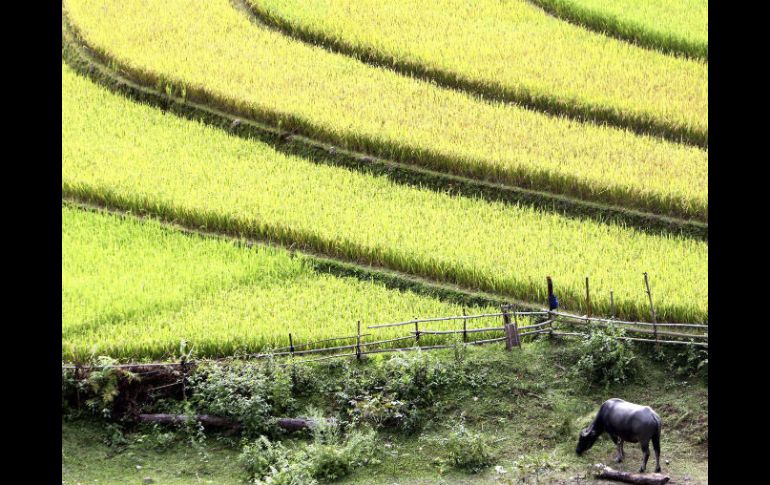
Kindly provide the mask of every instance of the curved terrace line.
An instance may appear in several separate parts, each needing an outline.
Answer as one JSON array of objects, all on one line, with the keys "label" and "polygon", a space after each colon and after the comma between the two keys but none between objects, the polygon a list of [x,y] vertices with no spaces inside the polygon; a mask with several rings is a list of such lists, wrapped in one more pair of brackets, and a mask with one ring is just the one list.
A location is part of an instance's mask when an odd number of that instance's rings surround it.
[{"label": "curved terrace line", "polygon": [[708,224],[704,222],[660,215],[617,206],[582,200],[567,196],[459,176],[335,147],[331,144],[267,125],[173,95],[169,95],[136,79],[131,73],[119,72],[107,66],[103,58],[74,38],[63,15],[62,30],[63,58],[74,70],[103,86],[134,100],[154,106],[184,118],[201,121],[243,138],[256,138],[283,153],[301,156],[312,161],[385,176],[397,183],[468,197],[479,197],[485,200],[524,205],[546,211],[558,212],[573,218],[625,225],[650,234],[670,234],[708,241]]},{"label": "curved terrace line", "polygon": [[665,54],[708,62],[708,43],[690,41],[686,39],[649,30],[644,26],[635,22],[619,18],[612,14],[601,13],[574,3],[555,0],[527,0],[545,12],[559,19],[603,35],[627,42],[633,45]]},{"label": "curved terrace line", "polygon": [[432,82],[441,87],[467,93],[489,101],[514,104],[549,115],[564,117],[578,121],[611,126],[628,130],[637,134],[655,136],[669,141],[708,148],[708,132],[690,127],[673,127],[651,116],[630,113],[620,114],[615,109],[574,104],[545,95],[531,92],[526,89],[519,89],[472,80],[458,73],[431,67],[391,56],[333,38],[311,28],[294,25],[282,18],[243,0],[230,0],[236,9],[242,12],[255,24],[272,29],[282,34],[311,45],[321,47],[331,52],[347,56],[374,67],[386,68],[405,76]]}]

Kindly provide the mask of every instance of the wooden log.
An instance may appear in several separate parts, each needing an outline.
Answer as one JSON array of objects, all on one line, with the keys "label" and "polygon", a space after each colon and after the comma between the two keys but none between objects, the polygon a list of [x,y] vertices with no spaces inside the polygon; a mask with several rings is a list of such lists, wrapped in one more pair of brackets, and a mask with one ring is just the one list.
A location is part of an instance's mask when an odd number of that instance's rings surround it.
[{"label": "wooden log", "polygon": [[[239,422],[231,419],[217,416],[205,415],[194,415],[193,418],[208,428],[233,429],[239,429],[241,426]],[[165,425],[180,424],[186,422],[188,418],[188,415],[162,414],[139,414],[137,419],[141,422],[145,422],[156,423]],[[317,421],[305,418],[279,418],[274,422],[277,426],[290,431],[294,431],[316,427]],[[337,422],[333,419],[327,419],[327,422],[332,423]]]},{"label": "wooden log", "polygon": [[[141,422],[145,422],[156,423],[165,425],[178,424],[184,423],[188,420],[188,416],[182,414],[178,415],[174,414],[139,414],[137,419]],[[217,428],[239,428],[240,424],[233,420],[221,417],[208,415],[194,415],[194,419],[202,424],[206,427]]]},{"label": "wooden log", "polygon": [[639,485],[663,485],[670,481],[669,476],[658,473],[640,474],[642,473],[633,473],[615,470],[603,464],[596,464],[594,474],[596,478],[618,481]]}]

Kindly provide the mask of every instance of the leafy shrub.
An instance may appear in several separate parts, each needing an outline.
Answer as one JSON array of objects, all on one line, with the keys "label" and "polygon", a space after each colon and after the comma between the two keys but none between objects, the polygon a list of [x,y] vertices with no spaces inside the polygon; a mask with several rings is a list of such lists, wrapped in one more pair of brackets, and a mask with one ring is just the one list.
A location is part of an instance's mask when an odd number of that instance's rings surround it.
[{"label": "leafy shrub", "polygon": [[256,485],[315,485],[319,482],[310,476],[307,465],[300,463],[290,463],[279,467],[271,467],[269,473],[261,479],[256,479],[252,482]]},{"label": "leafy shrub", "polygon": [[434,356],[419,349],[410,353],[397,353],[384,363],[383,368],[385,375],[385,390],[393,393],[403,400],[430,400],[433,396],[435,390],[451,382],[453,375],[449,368]]},{"label": "leafy shrub", "polygon": [[292,393],[291,375],[278,366],[262,366],[257,363],[238,363],[230,366],[212,365],[188,378],[194,394],[191,401],[198,411],[231,418],[240,421],[246,434],[257,435],[271,431],[271,415],[288,412],[293,409],[295,402]]},{"label": "leafy shrub", "polygon": [[669,367],[674,373],[680,377],[701,377],[708,380],[708,351],[700,347],[688,345],[676,352],[672,352],[668,359]]},{"label": "leafy shrub", "polygon": [[443,440],[443,445],[446,451],[448,460],[454,467],[476,473],[493,464],[493,456],[490,444],[487,437],[483,434],[470,431],[461,423],[453,428],[447,439]]},{"label": "leafy shrub", "polygon": [[251,483],[260,484],[305,485],[316,483],[315,479],[334,480],[346,476],[357,467],[372,463],[378,462],[379,449],[374,431],[353,431],[344,440],[338,425],[321,418],[316,420],[318,424],[313,430],[313,443],[304,450],[292,453],[280,443],[272,443],[266,436],[261,436],[255,441],[244,446],[238,460],[245,472],[247,480]]},{"label": "leafy shrub", "polygon": [[253,482],[270,474],[272,469],[281,469],[289,465],[289,457],[286,449],[280,442],[272,443],[266,436],[262,435],[251,443],[246,443],[243,447],[241,454],[238,457],[238,463],[244,470],[246,474],[247,480]]},{"label": "leafy shrub", "polygon": [[623,330],[613,326],[606,327],[594,327],[590,329],[590,334],[582,343],[580,350],[581,355],[575,366],[575,372],[583,376],[592,383],[609,385],[615,383],[627,382],[634,374],[636,370],[636,360],[631,345],[628,341],[617,338],[625,335]]},{"label": "leafy shrub", "polygon": [[134,374],[119,368],[111,367],[118,362],[110,357],[103,356],[99,356],[94,364],[95,368],[90,373],[84,384],[91,392],[94,396],[86,401],[86,406],[93,412],[99,414],[105,418],[111,418],[114,404],[120,392],[119,386],[121,378],[131,381],[140,379]]},{"label": "leafy shrub", "polygon": [[348,411],[352,424],[356,426],[364,424],[377,428],[392,428],[401,430],[408,433],[418,429],[422,420],[422,415],[417,407],[407,402],[401,401],[388,394],[380,393],[373,395],[368,394],[354,398],[349,401],[350,407]]},{"label": "leafy shrub", "polygon": [[[379,450],[375,432],[371,430],[363,431],[356,430],[350,433],[344,441],[338,439],[334,442],[318,440],[307,448],[307,460],[311,477],[326,480],[336,480],[349,474],[356,468],[371,463],[379,462]],[[329,436],[328,432],[317,436]]]},{"label": "leafy shrub", "polygon": [[377,428],[391,428],[407,433],[412,433],[421,427],[429,407],[433,404],[437,390],[457,380],[455,366],[445,364],[433,356],[419,350],[410,353],[399,352],[377,366],[373,366],[366,369],[358,369],[354,366],[345,369],[344,382],[344,390],[336,392],[337,402],[344,408],[353,425],[364,424]]}]

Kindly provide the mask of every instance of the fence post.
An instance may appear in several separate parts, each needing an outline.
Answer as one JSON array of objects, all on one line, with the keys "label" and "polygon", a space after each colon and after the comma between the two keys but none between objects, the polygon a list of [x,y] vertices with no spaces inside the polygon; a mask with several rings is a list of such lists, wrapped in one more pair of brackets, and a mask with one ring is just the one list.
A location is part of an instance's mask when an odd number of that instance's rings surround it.
[{"label": "fence post", "polygon": [[506,350],[511,351],[513,346],[511,331],[511,318],[508,309],[508,305],[501,305],[501,310],[503,314],[503,324],[506,336]]},{"label": "fence post", "polygon": [[552,338],[553,332],[553,324],[555,317],[553,314],[552,302],[554,298],[553,285],[552,278],[549,276],[547,276],[548,302],[548,312],[547,319],[551,321],[549,326],[550,330],[549,334]]},{"label": "fence post", "polygon": [[292,356],[293,358],[295,349],[294,350],[292,335],[293,334],[289,333],[290,351],[291,356]]},{"label": "fence post", "polygon": [[[418,347],[419,345],[419,339],[420,335],[419,328],[419,323],[416,321],[415,322],[415,343]],[[417,319],[415,316],[414,319],[417,320]]]},{"label": "fence post", "polygon": [[357,325],[357,333],[356,354],[356,358],[359,362],[361,359],[361,324],[360,320],[358,320]]},{"label": "fence post", "polygon": [[182,375],[182,388],[183,400],[186,400],[186,355],[182,355],[180,363]]},{"label": "fence post", "polygon": [[589,280],[588,276],[586,276],[585,281],[586,300],[587,306],[587,316],[590,317],[592,316],[592,309],[590,297],[589,284]]},{"label": "fence post", "polygon": [[518,319],[517,314],[519,314],[515,311],[513,312],[514,320],[512,330],[512,344],[520,348],[521,346],[519,333],[518,326]]},{"label": "fence post", "polygon": [[615,314],[614,297],[614,292],[611,288],[610,293],[610,312],[611,318],[615,318]]},{"label": "fence post", "polygon": [[78,411],[80,411],[81,407],[80,388],[80,364],[76,364],[75,369],[75,378],[76,394]]},{"label": "fence post", "polygon": [[656,342],[656,347],[660,346],[658,345],[658,339],[656,315],[651,294],[649,282],[648,274],[649,273],[645,272],[643,273],[645,282],[646,290],[648,297],[650,307],[650,311],[652,320],[654,333],[654,337]]},{"label": "fence post", "polygon": [[[467,344],[467,320],[465,317],[463,320],[463,342]],[[466,317],[466,311],[464,307],[463,310],[463,316]]]}]

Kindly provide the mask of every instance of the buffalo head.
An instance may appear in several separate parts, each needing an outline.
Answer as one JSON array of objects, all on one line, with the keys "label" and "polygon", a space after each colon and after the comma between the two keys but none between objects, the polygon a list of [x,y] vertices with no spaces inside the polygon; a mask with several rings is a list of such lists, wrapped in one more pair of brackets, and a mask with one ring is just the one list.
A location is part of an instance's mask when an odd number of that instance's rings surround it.
[{"label": "buffalo head", "polygon": [[591,448],[594,444],[598,437],[598,433],[593,429],[589,427],[582,430],[579,436],[578,443],[576,449],[576,454],[580,455],[587,450]]}]

